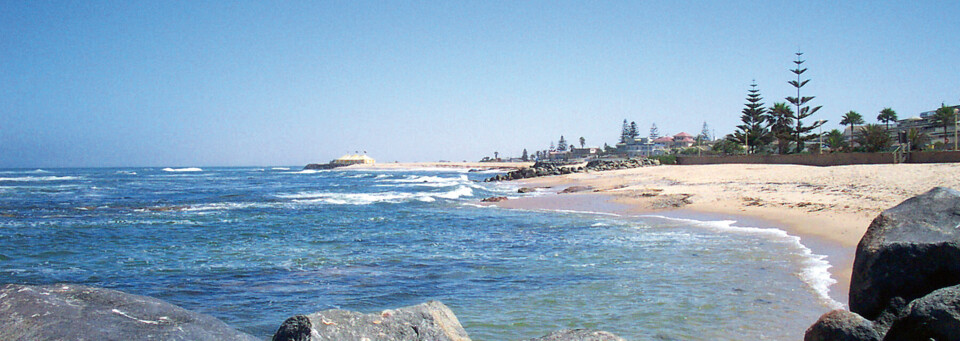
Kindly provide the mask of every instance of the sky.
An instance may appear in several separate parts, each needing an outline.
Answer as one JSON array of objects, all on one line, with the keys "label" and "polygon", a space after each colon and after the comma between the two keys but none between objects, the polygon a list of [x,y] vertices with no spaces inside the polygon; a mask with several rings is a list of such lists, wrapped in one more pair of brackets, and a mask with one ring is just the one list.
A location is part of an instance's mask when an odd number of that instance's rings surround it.
[{"label": "sky", "polygon": [[853,109],[871,123],[882,108],[891,106],[901,118],[960,102],[960,2],[956,1],[397,1],[12,1],[0,1],[0,168],[65,167],[294,166],[327,161],[355,151],[366,152],[380,162],[473,161],[497,152],[503,157],[546,148],[563,134],[569,142],[583,137],[590,146],[616,143],[623,120],[636,121],[643,136],[654,123],[662,134],[699,133],[705,121],[717,137],[733,132],[754,79],[768,107],[796,93],[790,84],[795,53],[802,50],[809,82],[802,92],[823,107],[811,120],[828,119],[825,129],[839,128],[840,116]]}]

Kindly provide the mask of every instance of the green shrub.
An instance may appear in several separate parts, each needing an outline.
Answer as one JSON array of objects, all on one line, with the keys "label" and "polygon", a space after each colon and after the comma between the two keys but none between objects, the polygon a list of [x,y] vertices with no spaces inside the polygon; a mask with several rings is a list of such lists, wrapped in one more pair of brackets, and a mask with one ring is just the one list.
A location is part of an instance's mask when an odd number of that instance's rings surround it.
[{"label": "green shrub", "polygon": [[648,158],[652,159],[659,160],[662,166],[663,165],[673,165],[677,163],[677,157],[674,155],[658,155],[656,156],[652,156]]}]

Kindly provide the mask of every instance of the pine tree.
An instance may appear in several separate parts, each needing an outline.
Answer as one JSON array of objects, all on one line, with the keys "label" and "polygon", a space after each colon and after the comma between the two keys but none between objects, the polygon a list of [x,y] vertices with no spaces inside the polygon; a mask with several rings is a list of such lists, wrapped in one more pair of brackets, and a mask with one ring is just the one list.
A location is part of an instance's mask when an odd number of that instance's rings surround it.
[{"label": "pine tree", "polygon": [[660,137],[658,129],[655,123],[653,123],[650,129],[649,135],[649,139],[651,143],[656,139]]},{"label": "pine tree", "polygon": [[710,139],[710,131],[707,122],[703,122],[703,126],[700,134],[701,140],[705,141],[709,141]]},{"label": "pine tree", "polygon": [[632,142],[639,136],[639,131],[636,122],[631,122],[630,124],[629,131],[629,135],[630,139],[627,141]]},{"label": "pine tree", "polygon": [[558,143],[557,150],[563,152],[561,151],[566,151],[568,146],[564,136],[561,135],[560,139]]},{"label": "pine tree", "polygon": [[796,68],[790,71],[797,75],[797,80],[792,80],[787,82],[797,88],[797,97],[786,97],[787,101],[796,106],[795,119],[795,126],[793,130],[795,146],[798,153],[804,151],[804,142],[811,140],[816,139],[818,135],[810,133],[815,129],[821,126],[826,121],[817,121],[806,127],[801,120],[809,117],[819,110],[823,106],[810,107],[807,103],[816,97],[813,96],[801,97],[801,88],[808,83],[810,79],[803,80],[802,75],[807,69],[802,67],[803,60],[800,59],[803,54],[801,51],[796,53],[797,59],[794,61]]},{"label": "pine tree", "polygon": [[522,159],[524,161],[529,161],[529,157],[527,149],[524,148],[522,152],[521,160]]},{"label": "pine tree", "polygon": [[762,146],[771,142],[774,137],[769,128],[773,123],[770,115],[763,106],[762,98],[754,80],[747,95],[745,107],[742,111],[741,120],[742,124],[737,126],[737,130],[732,135],[728,135],[728,139],[739,144],[746,144],[749,148],[746,152],[753,153],[759,151]]},{"label": "pine tree", "polygon": [[555,151],[556,149],[554,142],[551,141],[549,149],[549,151]]},{"label": "pine tree", "polygon": [[620,143],[626,143],[629,136],[630,131],[630,127],[626,119],[624,119],[623,122],[622,130],[621,134]]}]

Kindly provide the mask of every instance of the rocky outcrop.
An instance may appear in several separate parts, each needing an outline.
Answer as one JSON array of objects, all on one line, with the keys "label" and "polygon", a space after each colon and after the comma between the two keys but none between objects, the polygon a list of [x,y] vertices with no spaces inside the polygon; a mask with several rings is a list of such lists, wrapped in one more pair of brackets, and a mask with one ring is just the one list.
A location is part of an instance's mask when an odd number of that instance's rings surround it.
[{"label": "rocky outcrop", "polygon": [[579,167],[566,164],[550,162],[537,162],[531,167],[521,169],[492,177],[485,180],[485,182],[505,181],[539,177],[557,175],[595,171],[600,171],[635,168],[646,166],[654,166],[659,165],[659,160],[644,159],[608,160],[595,160],[588,162],[585,166]]},{"label": "rocky outcrop", "polygon": [[824,314],[805,333],[804,341],[877,341],[881,340],[880,334],[876,331],[872,322],[855,313],[845,310],[837,309]]},{"label": "rocky outcrop", "polygon": [[894,321],[886,335],[886,340],[960,340],[960,285],[939,289],[910,303],[895,322]]},{"label": "rocky outcrop", "polygon": [[[960,249],[960,191],[938,187],[883,212],[872,222],[857,248],[850,289],[849,305],[852,312],[834,311],[824,315],[807,331],[806,340],[876,340],[878,336],[884,340],[960,340]],[[875,335],[866,330],[871,324]]]},{"label": "rocky outcrop", "polygon": [[493,197],[489,197],[482,199],[481,198],[481,202],[490,202],[492,203],[504,201],[508,200],[508,198],[503,196],[495,196]]},{"label": "rocky outcrop", "polygon": [[318,164],[312,163],[312,164],[305,165],[304,170],[324,170],[336,168],[345,166],[345,165],[329,163],[323,164]]},{"label": "rocky outcrop", "polygon": [[312,341],[329,340],[405,340],[470,341],[469,337],[452,311],[437,300],[418,305],[391,310],[385,310],[379,313],[364,314],[356,312],[333,309],[307,315],[297,315],[285,321],[273,338],[273,341],[291,341],[308,340]]},{"label": "rocky outcrop", "polygon": [[870,319],[877,319],[892,300],[899,297],[908,302],[944,287],[960,284],[960,196],[960,192],[946,188],[938,187],[883,212],[872,222],[857,248],[850,288],[850,310]]},{"label": "rocky outcrop", "polygon": [[624,339],[619,337],[616,335],[608,332],[584,329],[576,329],[572,330],[564,330],[553,332],[542,337],[525,340],[528,341],[624,341]]},{"label": "rocky outcrop", "polygon": [[188,311],[179,307],[157,299],[106,289],[64,284],[36,286],[8,284],[0,288],[0,340],[257,340],[250,335],[239,332],[213,317]]}]

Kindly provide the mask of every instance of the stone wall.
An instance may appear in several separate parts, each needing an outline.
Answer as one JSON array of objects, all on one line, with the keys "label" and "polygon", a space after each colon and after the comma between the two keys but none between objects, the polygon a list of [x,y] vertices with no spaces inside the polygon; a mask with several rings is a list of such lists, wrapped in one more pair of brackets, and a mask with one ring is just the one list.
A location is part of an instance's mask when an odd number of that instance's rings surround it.
[{"label": "stone wall", "polygon": [[[723,156],[677,156],[677,164],[684,165],[725,164],[790,164],[816,166],[831,166],[865,164],[894,164],[894,153],[826,153],[824,154],[801,154],[779,155],[745,155]],[[947,152],[914,152],[908,154],[907,163],[935,163],[960,162],[960,151],[949,151]]]}]

